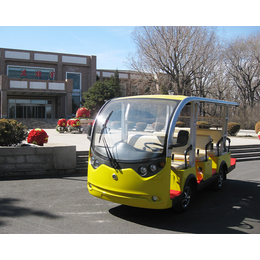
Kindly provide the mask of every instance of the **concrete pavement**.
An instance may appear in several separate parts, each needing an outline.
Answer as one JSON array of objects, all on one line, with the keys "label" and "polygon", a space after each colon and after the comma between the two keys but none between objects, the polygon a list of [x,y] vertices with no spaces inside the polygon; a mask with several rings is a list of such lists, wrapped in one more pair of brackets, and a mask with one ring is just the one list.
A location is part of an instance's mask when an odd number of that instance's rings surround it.
[{"label": "concrete pavement", "polygon": [[238,145],[254,145],[259,144],[260,146],[260,141],[257,134],[256,135],[255,130],[240,130],[236,137],[229,137],[231,140],[231,146]]},{"label": "concrete pavement", "polygon": [[[260,209],[259,186],[260,182],[259,167],[259,161],[252,161],[249,168],[247,162],[238,163],[235,170],[229,173],[222,190],[218,192],[214,192],[209,189],[199,191],[196,198],[188,211],[182,214],[177,214],[169,210],[154,210],[137,208],[125,206],[99,199],[89,194],[87,188],[87,176],[69,176],[61,178],[42,178],[10,180],[0,181],[0,234],[181,234],[260,234]],[[49,243],[49,235],[46,242],[38,239],[34,239],[35,243],[27,242],[23,248],[29,252],[28,246],[40,245],[39,254],[50,245],[55,249],[59,244],[61,235]],[[2,236],[1,247],[1,254],[6,245],[12,245],[5,255],[13,255],[14,245],[22,248],[25,235],[22,239],[13,241],[13,235],[8,241],[6,236]],[[90,241],[83,239],[84,244],[78,242],[71,244],[74,239],[66,238],[59,251],[67,252],[66,247],[73,247],[74,250],[85,246]],[[233,251],[241,254],[241,250],[235,240],[229,238],[224,242],[230,247],[231,242]],[[255,242],[248,247],[243,243],[247,250],[244,259],[248,256],[248,252],[252,253],[252,249],[258,246],[259,240],[253,236]],[[205,239],[195,241],[193,249],[205,247]],[[119,247],[113,236],[113,243],[109,244],[110,248]],[[212,247],[212,235],[206,244],[208,248]],[[171,247],[178,239],[174,237],[167,246]],[[100,246],[100,236],[94,241]],[[181,242],[187,244],[186,236]],[[152,237],[151,246],[157,237]],[[70,258],[75,258],[74,251]],[[91,241],[96,237],[90,236]],[[258,253],[255,249],[254,256]],[[88,251],[94,250],[88,247]],[[34,251],[32,255],[36,259]],[[139,243],[143,245],[144,240]],[[160,248],[164,247],[163,243]]]},{"label": "concrete pavement", "polygon": [[65,145],[75,145],[76,147],[76,151],[87,151],[89,150],[90,142],[87,138],[87,134],[85,133],[79,134],[67,133],[69,132],[61,133],[57,132],[56,129],[44,129],[48,135],[49,136],[47,144],[44,144],[44,146],[48,146]]},{"label": "concrete pavement", "polygon": [[[66,145],[75,145],[77,151],[87,151],[89,150],[90,142],[87,138],[87,134],[85,133],[80,134],[62,133],[57,132],[55,129],[44,129],[49,136],[48,143],[43,145],[45,146]],[[240,130],[236,137],[229,137],[231,140],[231,145],[249,145],[260,144],[260,140],[259,140],[257,135],[254,130]]]}]

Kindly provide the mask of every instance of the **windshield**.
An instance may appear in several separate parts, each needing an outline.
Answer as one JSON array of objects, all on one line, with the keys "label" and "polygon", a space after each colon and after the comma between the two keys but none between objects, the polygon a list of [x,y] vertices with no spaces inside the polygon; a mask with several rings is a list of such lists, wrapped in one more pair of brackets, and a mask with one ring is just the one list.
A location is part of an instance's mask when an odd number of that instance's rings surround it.
[{"label": "windshield", "polygon": [[136,161],[150,159],[159,157],[163,154],[166,140],[165,136],[170,118],[176,107],[179,102],[180,101],[159,99],[148,99],[133,98],[129,99],[119,99],[110,101],[103,109],[96,119],[95,126],[93,133],[92,149],[99,154],[109,159],[113,163],[124,161]]}]

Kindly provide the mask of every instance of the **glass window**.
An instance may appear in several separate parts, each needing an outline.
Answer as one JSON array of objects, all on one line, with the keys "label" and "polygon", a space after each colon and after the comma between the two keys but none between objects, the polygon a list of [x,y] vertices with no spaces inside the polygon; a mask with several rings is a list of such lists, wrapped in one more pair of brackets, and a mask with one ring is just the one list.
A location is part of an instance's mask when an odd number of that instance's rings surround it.
[{"label": "glass window", "polygon": [[9,118],[52,118],[52,108],[51,101],[45,100],[36,100],[16,99],[9,99],[9,109],[8,114],[9,112]]},{"label": "glass window", "polygon": [[23,104],[30,103],[30,100],[22,99],[18,99],[17,98],[16,103]]},{"label": "glass window", "polygon": [[107,150],[110,149],[113,153],[115,159],[125,161],[134,161],[142,159],[148,160],[152,158],[160,157],[163,153],[165,145],[165,135],[171,116],[175,109],[179,101],[170,101],[162,99],[154,99],[151,103],[151,99],[120,99],[118,100],[110,101],[101,112],[96,119],[95,128],[93,134],[93,139],[92,146],[93,150],[105,157],[107,157]]},{"label": "glass window", "polygon": [[81,74],[79,73],[71,73],[67,72],[67,79],[73,79],[73,90],[80,90],[81,88]]},{"label": "glass window", "polygon": [[52,106],[46,106],[46,118],[52,118],[51,107]]},{"label": "glass window", "polygon": [[34,104],[46,104],[47,101],[45,100],[31,100],[31,103]]},{"label": "glass window", "polygon": [[38,106],[37,109],[38,109],[37,118],[45,118],[45,106]]},{"label": "glass window", "polygon": [[76,114],[77,111],[80,106],[80,96],[72,96],[72,113],[75,114]]},{"label": "glass window", "polygon": [[34,118],[35,116],[35,107],[31,106],[27,106],[27,113],[26,117],[29,118]]},{"label": "glass window", "polygon": [[9,78],[19,78],[34,79],[38,79],[47,80],[51,79],[50,77],[50,73],[55,70],[52,68],[49,69],[47,68],[20,67],[16,66],[8,66],[7,69],[7,74]]},{"label": "glass window", "polygon": [[21,106],[17,105],[16,108],[16,118],[23,118],[27,117],[25,116],[26,112],[26,107],[25,106]]},{"label": "glass window", "polygon": [[14,105],[10,105],[9,108],[9,118],[15,118],[15,106]]}]

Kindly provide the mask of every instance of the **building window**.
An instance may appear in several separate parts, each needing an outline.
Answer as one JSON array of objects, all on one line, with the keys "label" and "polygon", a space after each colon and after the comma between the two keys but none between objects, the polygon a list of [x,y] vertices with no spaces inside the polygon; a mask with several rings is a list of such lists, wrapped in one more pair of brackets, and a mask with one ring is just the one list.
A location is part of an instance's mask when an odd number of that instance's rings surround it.
[{"label": "building window", "polygon": [[33,79],[50,80],[54,80],[55,78],[55,69],[53,68],[46,68],[34,67],[30,67],[14,66],[8,65],[7,68],[7,74],[9,78],[16,78],[21,79],[19,78]]},{"label": "building window", "polygon": [[66,79],[73,79],[73,84],[72,101],[72,114],[75,115],[78,108],[80,108],[81,96],[81,73],[70,72],[66,72]]},{"label": "building window", "polygon": [[79,107],[80,109],[80,96],[78,95],[72,95],[72,114],[76,114],[76,113],[78,109]]},{"label": "building window", "polygon": [[50,100],[40,100],[20,99],[9,99],[8,104],[8,108],[9,118],[52,118],[52,101]]},{"label": "building window", "polygon": [[81,88],[81,73],[67,72],[66,75],[66,79],[73,79],[73,92],[80,92]]}]

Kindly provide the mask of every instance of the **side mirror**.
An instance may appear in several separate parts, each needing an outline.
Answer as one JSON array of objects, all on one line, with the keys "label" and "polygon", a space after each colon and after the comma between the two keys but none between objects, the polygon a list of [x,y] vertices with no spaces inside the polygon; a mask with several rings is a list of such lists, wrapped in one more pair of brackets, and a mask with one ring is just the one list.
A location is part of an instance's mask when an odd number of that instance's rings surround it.
[{"label": "side mirror", "polygon": [[180,130],[178,133],[177,139],[177,143],[175,144],[170,145],[169,148],[170,149],[174,148],[175,147],[179,147],[187,145],[189,138],[189,132],[185,130]]},{"label": "side mirror", "polygon": [[91,138],[92,126],[92,125],[93,124],[88,124],[86,128],[87,137],[90,141]]}]

